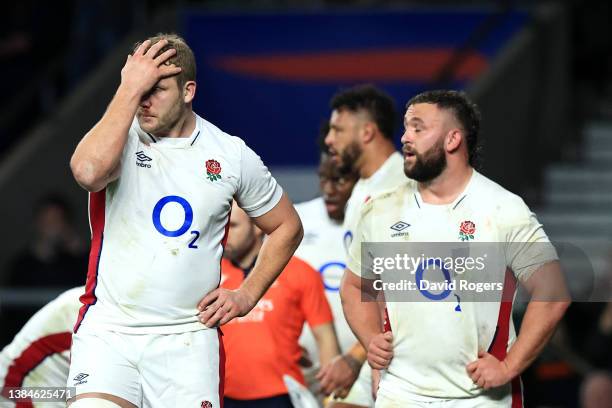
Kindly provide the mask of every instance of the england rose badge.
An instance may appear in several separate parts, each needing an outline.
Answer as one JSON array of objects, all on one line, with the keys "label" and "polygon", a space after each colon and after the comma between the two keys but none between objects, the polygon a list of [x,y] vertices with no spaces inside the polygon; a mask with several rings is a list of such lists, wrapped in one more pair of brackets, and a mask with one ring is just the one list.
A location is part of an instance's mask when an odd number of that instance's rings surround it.
[{"label": "england rose badge", "polygon": [[206,161],[206,166],[207,178],[211,181],[215,181],[221,179],[221,174],[220,174],[222,169],[220,163],[213,159],[211,159]]},{"label": "england rose badge", "polygon": [[475,224],[471,221],[466,220],[462,222],[460,226],[459,237],[460,240],[463,241],[473,240],[476,229],[476,228]]}]

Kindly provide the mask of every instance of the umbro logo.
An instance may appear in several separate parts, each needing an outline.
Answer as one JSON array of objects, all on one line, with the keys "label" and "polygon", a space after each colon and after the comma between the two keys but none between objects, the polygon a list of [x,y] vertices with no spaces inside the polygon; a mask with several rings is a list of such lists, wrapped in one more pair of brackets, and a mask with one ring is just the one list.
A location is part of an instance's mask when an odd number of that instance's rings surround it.
[{"label": "umbro logo", "polygon": [[74,377],[75,384],[73,385],[81,385],[85,383],[87,383],[86,378],[90,376],[88,375],[90,374],[80,373],[78,375]]},{"label": "umbro logo", "polygon": [[151,160],[153,159],[146,155],[143,151],[138,151],[140,152],[136,152],[136,156],[137,160],[136,165],[140,167],[151,168],[151,165],[145,162],[153,161]]},{"label": "umbro logo", "polygon": [[402,221],[398,221],[389,228],[397,232],[395,232],[391,234],[392,239],[393,238],[400,237],[404,237],[404,239],[408,239],[409,235],[409,232],[401,232],[410,227],[410,224],[407,223]]},{"label": "umbro logo", "polygon": [[407,228],[411,225],[402,221],[398,221],[400,222],[397,222],[390,227],[392,229],[399,232],[402,231]]}]

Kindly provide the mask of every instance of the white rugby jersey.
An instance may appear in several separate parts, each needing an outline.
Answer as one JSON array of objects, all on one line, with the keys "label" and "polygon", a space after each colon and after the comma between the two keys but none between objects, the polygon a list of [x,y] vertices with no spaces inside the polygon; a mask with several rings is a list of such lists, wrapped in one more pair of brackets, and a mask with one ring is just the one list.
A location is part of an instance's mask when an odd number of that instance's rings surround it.
[{"label": "white rugby jersey", "polygon": [[[68,290],[46,305],[32,316],[11,342],[0,353],[0,389],[7,387],[65,387],[68,375],[72,332],[81,304],[78,297],[84,293],[85,288],[81,286]],[[42,406],[49,406],[49,403],[43,403]],[[56,406],[63,405],[59,402]]]},{"label": "white rugby jersey", "polygon": [[[420,301],[388,301],[396,292],[385,291],[389,319],[393,337],[394,356],[381,381],[379,394],[402,401],[402,395],[410,395],[411,399],[450,398],[470,398],[486,392],[474,384],[466,371],[466,365],[477,359],[478,350],[487,351],[503,361],[509,346],[516,340],[511,311],[515,288],[513,276],[523,282],[543,264],[557,259],[557,255],[540,224],[521,198],[511,193],[474,170],[465,191],[450,205],[433,205],[424,203],[418,191],[416,181],[406,179],[402,188],[373,197],[363,208],[361,220],[350,249],[348,269],[369,279],[376,279],[380,276],[361,266],[361,244],[365,242],[427,242],[504,243],[497,246],[501,255],[485,273],[498,275],[504,293],[499,291],[485,302],[457,302],[449,291],[447,299],[432,299],[431,294],[441,294],[440,290],[425,289],[430,296],[412,291]],[[502,391],[508,393],[520,392],[520,382],[516,379]],[[418,274],[406,273],[406,280],[416,282]]]},{"label": "white rugby jersey", "polygon": [[261,216],[273,208],[281,198],[282,190],[261,160],[241,139],[228,135],[196,114],[196,125],[192,135],[182,138],[158,138],[141,130],[136,118],[132,123],[122,157],[119,177],[100,192],[90,194],[90,218],[92,241],[86,289],[75,332],[81,327],[97,327],[127,333],[177,333],[207,328],[197,318],[197,305],[203,296],[220,285],[220,262],[227,234],[232,198],[252,217]]},{"label": "white rugby jersey", "polygon": [[360,178],[355,185],[346,206],[344,222],[344,241],[347,251],[351,241],[360,216],[360,211],[363,205],[371,196],[397,187],[405,183],[406,179],[404,172],[404,160],[402,154],[398,152],[394,152],[387,159],[379,169],[367,179]]},{"label": "white rugby jersey", "polygon": [[[356,340],[344,316],[339,295],[340,282],[346,266],[346,253],[343,242],[344,230],[341,223],[330,218],[326,210],[324,200],[321,196],[312,200],[294,205],[302,221],[304,232],[304,238],[294,255],[303,260],[320,273],[324,283],[325,292],[334,316],[334,324],[340,347],[342,352],[347,351]],[[318,363],[318,350],[310,327],[305,326],[300,339],[300,344],[307,349],[314,364]]]}]

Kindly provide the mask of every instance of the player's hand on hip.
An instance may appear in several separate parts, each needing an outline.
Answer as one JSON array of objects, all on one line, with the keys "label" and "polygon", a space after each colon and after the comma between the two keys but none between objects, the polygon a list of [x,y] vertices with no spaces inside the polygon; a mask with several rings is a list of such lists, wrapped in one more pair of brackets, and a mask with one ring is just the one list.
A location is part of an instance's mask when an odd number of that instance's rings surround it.
[{"label": "player's hand on hip", "polygon": [[128,55],[127,60],[121,71],[121,86],[125,87],[140,95],[147,93],[160,79],[178,74],[182,69],[172,64],[168,64],[168,60],[177,53],[175,49],[169,49],[158,55],[157,54],[169,41],[162,39],[150,47],[150,40],[145,41],[134,51],[133,55]]},{"label": "player's hand on hip", "polygon": [[320,382],[321,391],[326,395],[334,393],[336,397],[343,398],[348,392],[359,375],[360,364],[354,359],[355,363],[351,362],[352,357],[345,355],[338,355],[331,360],[328,364],[320,369],[315,378]]},{"label": "player's hand on hip", "polygon": [[205,296],[198,305],[199,315],[199,320],[209,328],[222,325],[227,323],[235,317],[239,316],[243,316],[249,312],[253,306],[249,302],[248,298],[244,292],[240,290],[230,290],[222,288],[217,288]]},{"label": "player's hand on hip", "polygon": [[393,337],[392,332],[388,331],[386,332],[377,334],[372,339],[368,345],[367,350],[367,360],[371,367],[375,369],[384,369],[388,367],[393,357]]},{"label": "player's hand on hip", "polygon": [[512,380],[512,375],[508,366],[504,361],[500,361],[492,355],[486,352],[481,351],[477,354],[479,359],[467,365],[466,369],[473,382],[479,386],[485,389],[502,386]]}]

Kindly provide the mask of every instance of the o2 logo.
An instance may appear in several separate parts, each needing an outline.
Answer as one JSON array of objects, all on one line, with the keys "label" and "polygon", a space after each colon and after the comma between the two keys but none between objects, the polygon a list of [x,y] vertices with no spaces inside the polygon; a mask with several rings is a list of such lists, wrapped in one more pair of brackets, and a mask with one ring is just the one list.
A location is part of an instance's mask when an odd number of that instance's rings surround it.
[{"label": "o2 logo", "polygon": [[338,282],[338,285],[346,267],[345,263],[337,261],[332,261],[324,264],[319,268],[319,272],[322,278],[325,290],[333,292],[338,292],[341,286],[333,286],[327,283],[329,279],[326,280],[326,272],[328,277],[333,270],[339,270],[339,275],[340,279],[333,278],[332,282]]},{"label": "o2 logo", "polygon": [[444,276],[445,281],[450,283],[451,281],[450,273],[448,269],[446,269],[442,263],[441,259],[430,258],[427,262],[422,262],[419,266],[416,271],[415,278],[417,287],[422,294],[429,299],[434,300],[441,300],[447,298],[451,293],[451,289],[446,289],[442,292],[438,294],[433,293],[425,289],[421,289],[421,282],[423,279],[424,272],[431,266],[434,266],[440,268]]},{"label": "o2 logo", "polygon": [[[184,235],[190,228],[193,222],[193,209],[187,200],[182,197],[174,195],[170,195],[161,198],[153,208],[152,217],[153,224],[158,232],[163,235],[169,237],[178,237]],[[182,226],[175,230],[170,230],[162,225],[161,218],[161,213],[165,206],[170,203],[178,203],[183,209],[185,217]],[[196,249],[199,247],[195,243],[200,235],[200,231],[194,230],[189,232],[195,236],[188,245],[189,248]]]}]

